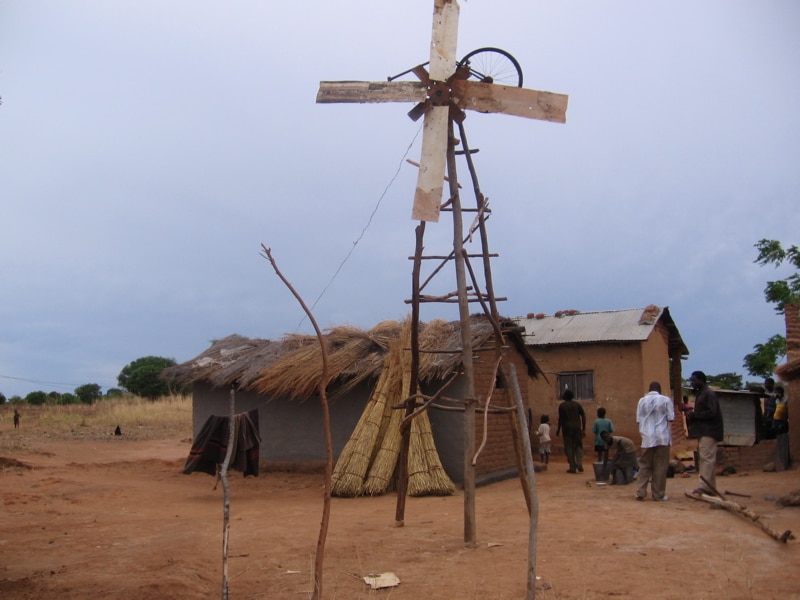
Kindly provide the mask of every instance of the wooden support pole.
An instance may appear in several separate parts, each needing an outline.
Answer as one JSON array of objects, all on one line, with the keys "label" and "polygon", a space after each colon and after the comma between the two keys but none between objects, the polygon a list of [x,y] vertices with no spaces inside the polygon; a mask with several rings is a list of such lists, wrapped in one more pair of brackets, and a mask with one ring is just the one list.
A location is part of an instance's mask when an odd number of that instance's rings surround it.
[{"label": "wooden support pole", "polygon": [[230,491],[228,477],[228,471],[235,444],[235,386],[231,386],[229,398],[229,418],[228,439],[225,457],[219,471],[219,475],[223,489],[223,515],[222,584],[221,596],[222,600],[228,600],[229,596],[228,561],[230,524]]},{"label": "wooden support pole", "polygon": [[515,366],[510,363],[509,368],[509,376],[521,432],[522,443],[525,458],[524,462],[528,492],[525,499],[529,498],[528,505],[530,518],[529,523],[529,539],[526,600],[533,600],[535,593],[536,574],[535,570],[537,543],[538,513],[538,498],[535,485],[535,474],[525,407],[523,401]]},{"label": "wooden support pole", "polygon": [[465,381],[464,446],[464,542],[469,547],[473,547],[477,544],[475,501],[475,469],[472,464],[476,443],[476,414],[471,322],[467,294],[466,272],[463,248],[463,224],[460,198],[458,193],[455,158],[453,143],[453,127],[451,119],[448,124],[448,141],[447,162],[450,191],[453,202],[453,236],[455,267],[458,292],[458,298],[462,347],[462,364]]},{"label": "wooden support pole", "polygon": [[420,289],[419,285],[422,253],[425,228],[425,222],[421,221],[415,230],[415,251],[412,275],[412,305],[411,328],[411,359],[410,396],[405,402],[405,418],[401,426],[401,444],[398,459],[398,488],[395,521],[396,526],[400,527],[404,525],[405,508],[408,485],[408,457],[410,444],[411,421],[415,411],[419,381],[419,358],[420,354],[419,339],[420,308],[419,303]]}]

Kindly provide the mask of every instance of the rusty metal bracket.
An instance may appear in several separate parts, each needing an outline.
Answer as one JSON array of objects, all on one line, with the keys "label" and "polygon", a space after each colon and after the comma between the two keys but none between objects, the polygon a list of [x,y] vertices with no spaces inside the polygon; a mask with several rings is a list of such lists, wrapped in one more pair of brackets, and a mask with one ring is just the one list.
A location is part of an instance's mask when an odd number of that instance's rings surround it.
[{"label": "rusty metal bracket", "polygon": [[451,100],[452,88],[448,82],[430,81],[427,90],[427,98],[429,99],[432,106],[445,106],[449,104]]}]

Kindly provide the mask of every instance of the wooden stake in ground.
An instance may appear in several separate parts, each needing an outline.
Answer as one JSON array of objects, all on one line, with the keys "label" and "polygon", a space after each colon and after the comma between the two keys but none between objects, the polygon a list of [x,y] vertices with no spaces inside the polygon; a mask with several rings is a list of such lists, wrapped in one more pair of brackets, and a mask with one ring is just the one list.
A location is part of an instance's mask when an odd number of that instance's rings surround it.
[{"label": "wooden stake in ground", "polygon": [[772,529],[762,521],[760,516],[743,506],[735,502],[706,494],[695,494],[692,492],[685,492],[685,496],[698,500],[710,503],[718,506],[745,518],[757,525],[772,538],[782,543],[786,543],[790,540],[796,539],[789,529],[780,534]]},{"label": "wooden stake in ground", "polygon": [[312,313],[303,299],[281,272],[271,253],[271,249],[262,244],[263,255],[271,264],[276,274],[286,286],[301,306],[308,317],[315,331],[321,349],[322,365],[322,370],[318,383],[318,388],[323,418],[323,431],[325,442],[326,455],[323,494],[323,509],[316,549],[314,568],[314,589],[311,596],[311,600],[321,600],[323,588],[323,568],[325,548],[330,518],[330,514],[333,462],[332,440],[330,414],[327,392],[327,387],[330,381],[329,361],[326,342],[321,330]]},{"label": "wooden stake in ground", "polygon": [[230,390],[229,411],[229,421],[228,440],[225,458],[219,470],[219,475],[223,488],[223,564],[222,587],[221,596],[222,600],[228,600],[228,556],[230,524],[230,491],[228,479],[228,470],[233,452],[235,443],[235,388],[233,385]]},{"label": "wooden stake in ground", "polygon": [[538,498],[535,485],[535,475],[531,450],[530,439],[525,410],[515,367],[511,362],[509,369],[512,390],[516,406],[525,458],[524,465],[527,475],[527,481],[529,489],[530,507],[528,563],[527,576],[527,591],[526,600],[532,600],[535,596],[535,584],[536,580],[535,569],[537,542],[536,544],[536,535],[538,524]]}]

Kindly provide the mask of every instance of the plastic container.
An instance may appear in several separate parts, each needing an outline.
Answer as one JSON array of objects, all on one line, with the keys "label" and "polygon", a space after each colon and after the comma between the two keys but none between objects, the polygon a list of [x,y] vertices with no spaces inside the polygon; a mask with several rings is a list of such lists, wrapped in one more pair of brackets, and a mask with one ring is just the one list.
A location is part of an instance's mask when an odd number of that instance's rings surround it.
[{"label": "plastic container", "polygon": [[595,477],[596,482],[607,482],[609,478],[610,463],[606,463],[605,468],[603,462],[594,462],[593,466]]}]

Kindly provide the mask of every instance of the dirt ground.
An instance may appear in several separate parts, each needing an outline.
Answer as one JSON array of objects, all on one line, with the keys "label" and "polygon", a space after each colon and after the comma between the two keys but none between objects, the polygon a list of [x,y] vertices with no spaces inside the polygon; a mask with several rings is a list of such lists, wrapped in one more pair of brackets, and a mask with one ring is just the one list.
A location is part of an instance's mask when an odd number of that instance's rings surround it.
[{"label": "dirt ground", "polygon": [[[0,490],[2,505],[0,532],[0,599],[189,599],[221,596],[222,491],[212,491],[213,479],[205,474],[182,475],[180,471],[191,444],[189,439],[132,440],[127,438],[13,440],[25,431],[0,428]],[[800,542],[779,543],[746,519],[683,495],[697,485],[696,477],[668,479],[668,502],[634,502],[634,486],[598,486],[590,474],[567,475],[565,462],[557,460],[536,477],[539,512],[536,598],[800,598]],[[525,598],[529,524],[519,480],[509,480],[477,489],[477,548],[467,549],[463,542],[463,496],[408,498],[405,527],[394,527],[396,496],[333,500],[325,558],[324,599]],[[268,471],[257,478],[231,477],[230,598],[238,599],[310,597],[315,549],[322,510],[322,475]],[[800,487],[797,469],[781,473],[749,472],[718,478],[718,488],[751,496],[733,498],[755,511],[772,530],[800,532],[800,507],[778,508],[774,499]],[[395,587],[373,591],[361,578],[365,575],[393,572],[401,582]]]}]

